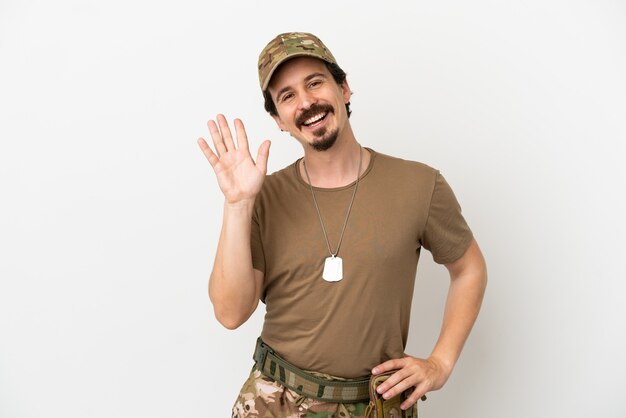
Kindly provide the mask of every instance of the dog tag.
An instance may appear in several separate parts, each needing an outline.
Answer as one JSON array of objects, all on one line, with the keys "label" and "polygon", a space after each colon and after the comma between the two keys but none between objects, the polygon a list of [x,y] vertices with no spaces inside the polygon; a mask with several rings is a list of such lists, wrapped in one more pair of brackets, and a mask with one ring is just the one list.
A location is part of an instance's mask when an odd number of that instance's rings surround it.
[{"label": "dog tag", "polygon": [[342,260],[340,257],[332,256],[326,258],[325,261],[323,273],[323,279],[330,282],[334,282],[342,280],[343,276],[343,269]]}]

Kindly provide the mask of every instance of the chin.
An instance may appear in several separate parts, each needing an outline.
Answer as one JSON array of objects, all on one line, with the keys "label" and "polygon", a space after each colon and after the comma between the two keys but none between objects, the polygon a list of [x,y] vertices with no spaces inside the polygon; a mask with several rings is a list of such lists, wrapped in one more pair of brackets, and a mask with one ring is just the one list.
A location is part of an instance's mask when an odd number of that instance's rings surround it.
[{"label": "chin", "polygon": [[338,130],[329,133],[309,144],[313,149],[319,152],[325,151],[331,148],[335,143],[338,137]]}]

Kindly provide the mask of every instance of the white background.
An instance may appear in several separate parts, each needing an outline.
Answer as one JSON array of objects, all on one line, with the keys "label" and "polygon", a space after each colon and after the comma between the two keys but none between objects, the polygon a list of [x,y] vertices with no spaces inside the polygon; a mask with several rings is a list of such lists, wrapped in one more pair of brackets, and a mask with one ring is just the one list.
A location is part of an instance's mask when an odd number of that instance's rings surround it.
[{"label": "white background", "polygon": [[[251,353],[262,323],[263,307],[240,329],[228,332],[215,321],[207,295],[207,283],[221,223],[222,198],[210,167],[195,144],[198,136],[207,136],[206,120],[221,112],[246,122],[254,156],[262,139],[271,138],[270,172],[299,158],[301,149],[290,136],[281,133],[263,110],[256,72],[257,54],[276,33],[295,30],[313,31],[328,45],[347,73],[354,93],[352,123],[359,142],[380,152],[421,161],[440,169],[452,185],[488,261],[490,281],[481,315],[449,384],[421,405],[422,417],[625,417],[626,361],[625,252],[626,26],[625,1],[579,0],[366,2],[362,1],[258,2],[0,1],[0,417],[5,418],[58,417],[226,417],[251,365]],[[446,272],[425,252],[419,267],[408,353],[426,357],[436,341],[447,284]]]}]

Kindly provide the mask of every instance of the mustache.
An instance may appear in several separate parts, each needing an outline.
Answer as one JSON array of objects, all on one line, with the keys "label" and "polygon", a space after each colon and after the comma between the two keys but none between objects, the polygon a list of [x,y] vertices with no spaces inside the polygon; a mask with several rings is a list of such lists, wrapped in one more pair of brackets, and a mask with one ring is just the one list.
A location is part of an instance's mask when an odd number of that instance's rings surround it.
[{"label": "mustache", "polygon": [[318,114],[323,113],[334,113],[334,109],[332,105],[328,104],[313,104],[313,105],[301,113],[299,117],[295,121],[297,127],[300,128],[306,120]]}]

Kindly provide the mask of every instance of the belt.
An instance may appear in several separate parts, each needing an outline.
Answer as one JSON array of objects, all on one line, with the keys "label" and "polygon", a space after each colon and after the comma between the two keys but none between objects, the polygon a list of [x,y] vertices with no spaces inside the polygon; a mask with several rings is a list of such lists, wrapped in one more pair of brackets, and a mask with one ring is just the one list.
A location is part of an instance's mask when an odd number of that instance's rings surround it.
[{"label": "belt", "polygon": [[258,338],[253,358],[259,371],[266,376],[275,380],[303,396],[328,402],[343,403],[351,403],[368,402],[370,398],[369,393],[369,378],[353,380],[331,380],[320,378],[302,370],[278,356],[268,345]]}]

